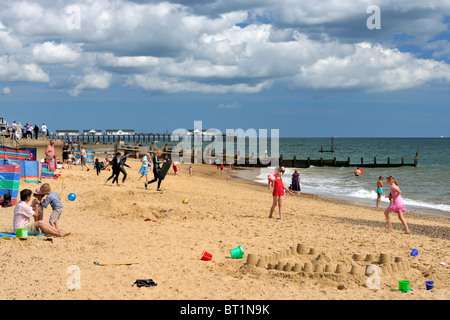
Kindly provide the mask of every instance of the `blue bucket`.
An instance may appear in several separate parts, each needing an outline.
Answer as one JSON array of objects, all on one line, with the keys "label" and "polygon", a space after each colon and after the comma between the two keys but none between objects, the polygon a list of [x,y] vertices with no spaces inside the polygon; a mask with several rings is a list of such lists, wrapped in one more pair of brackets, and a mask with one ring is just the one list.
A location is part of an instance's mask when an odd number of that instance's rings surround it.
[{"label": "blue bucket", "polygon": [[417,249],[413,249],[411,253],[410,254],[411,256],[415,256],[418,255],[418,250]]},{"label": "blue bucket", "polygon": [[427,291],[428,290],[432,290],[434,287],[434,281],[426,281],[425,283]]}]

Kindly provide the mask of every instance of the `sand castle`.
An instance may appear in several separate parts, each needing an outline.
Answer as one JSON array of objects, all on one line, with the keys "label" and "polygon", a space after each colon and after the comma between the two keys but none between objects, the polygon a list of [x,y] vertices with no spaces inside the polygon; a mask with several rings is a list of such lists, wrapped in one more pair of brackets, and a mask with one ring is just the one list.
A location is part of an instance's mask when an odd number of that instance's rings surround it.
[{"label": "sand castle", "polygon": [[[304,274],[320,274],[324,275],[337,274],[365,275],[369,276],[373,273],[372,269],[367,267],[375,265],[379,267],[381,274],[387,275],[402,271],[408,271],[411,267],[409,263],[405,261],[399,256],[392,258],[390,254],[384,253],[377,255],[370,253],[364,255],[356,253],[351,256],[352,263],[348,264],[341,261],[334,261],[322,254],[317,255],[317,248],[310,248],[304,244],[300,243],[295,247],[292,246],[288,248],[279,250],[270,254],[266,255],[248,254],[245,265],[249,266],[253,266],[271,271],[293,272]],[[310,261],[302,261],[294,262],[298,257],[303,257]]]}]

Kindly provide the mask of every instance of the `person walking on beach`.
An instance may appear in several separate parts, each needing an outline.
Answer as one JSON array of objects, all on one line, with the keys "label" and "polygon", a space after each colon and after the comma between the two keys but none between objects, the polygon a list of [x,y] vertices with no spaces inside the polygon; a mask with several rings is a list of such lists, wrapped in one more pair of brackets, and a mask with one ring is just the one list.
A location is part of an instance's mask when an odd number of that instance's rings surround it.
[{"label": "person walking on beach", "polygon": [[138,174],[142,175],[138,178],[138,182],[144,175],[145,177],[145,183],[147,186],[148,182],[148,171],[150,154],[148,153],[147,152],[141,160],[142,164],[140,169],[138,173]]},{"label": "person walking on beach", "polygon": [[403,214],[406,210],[405,206],[402,199],[401,194],[402,193],[399,188],[397,180],[392,176],[388,176],[386,179],[387,183],[391,186],[392,202],[387,208],[384,213],[386,218],[387,226],[386,231],[392,231],[393,229],[390,219],[389,214],[391,212],[397,213],[398,217],[402,224],[405,230],[405,234],[410,234],[410,232],[406,221],[403,216]]},{"label": "person walking on beach", "polygon": [[47,135],[47,127],[44,122],[41,128],[42,138],[45,139],[46,139]]},{"label": "person walking on beach", "polygon": [[381,200],[383,192],[383,181],[382,183],[383,178],[384,177],[380,176],[377,182],[377,194],[376,207],[379,208],[381,207]]},{"label": "person walking on beach", "polygon": [[158,182],[157,187],[157,191],[162,191],[160,188],[160,187],[162,180],[160,176],[160,172],[161,168],[160,169],[160,164],[166,162],[165,160],[163,161],[159,160],[162,154],[162,150],[158,150],[156,154],[154,155],[153,160],[153,169],[154,179],[153,179],[147,183],[145,183],[145,188],[147,189],[148,184],[149,184],[153,183],[157,181]]},{"label": "person walking on beach", "polygon": [[83,148],[85,147],[81,147],[80,149],[81,157],[81,169],[84,170],[83,168],[86,167],[88,172],[90,170],[86,163],[87,163],[87,154],[85,149]]},{"label": "person walking on beach", "polygon": [[124,167],[125,166],[129,168],[131,167],[125,163],[128,157],[129,153],[127,150],[121,158],[120,157],[119,164],[120,172],[122,172],[123,176],[122,183],[123,185],[125,181],[127,176],[127,173]]},{"label": "person walking on beach", "polygon": [[98,177],[100,173],[103,168],[104,167],[102,162],[100,162],[98,158],[96,158],[94,163],[94,167],[96,170],[97,175]]},{"label": "person walking on beach", "polygon": [[19,122],[16,128],[16,136],[17,140],[18,140],[22,139],[23,135],[23,128],[21,124],[21,122]]},{"label": "person walking on beach", "polygon": [[38,139],[39,131],[39,129],[37,125],[35,123],[34,130],[34,135],[35,139]]},{"label": "person walking on beach", "polygon": [[273,218],[273,213],[277,205],[278,205],[279,211],[279,220],[282,220],[282,204],[285,193],[285,191],[288,191],[291,196],[293,196],[293,192],[288,188],[286,186],[281,176],[285,171],[284,167],[279,167],[275,175],[275,179],[272,183],[273,189],[273,203],[270,212],[269,218]]},{"label": "person walking on beach", "polygon": [[297,193],[301,191],[300,182],[300,176],[298,172],[298,170],[295,170],[293,175],[292,176],[291,188],[294,193]]},{"label": "person walking on beach", "polygon": [[112,169],[112,173],[110,177],[105,181],[105,185],[110,179],[113,179],[112,183],[116,182],[118,185],[118,177],[120,173],[120,169],[119,165],[121,152],[117,152],[115,156],[113,158],[109,163],[109,167],[110,165]]},{"label": "person walking on beach", "polygon": [[50,170],[55,170],[56,168],[57,159],[54,146],[55,142],[54,140],[50,140],[50,142],[46,149],[45,154],[46,155],[45,162],[47,163],[49,171]]},{"label": "person walking on beach", "polygon": [[69,149],[69,145],[66,143],[65,143],[62,149],[63,160],[63,164],[68,164],[69,154],[70,150]]},{"label": "person walking on beach", "polygon": [[27,140],[31,140],[32,138],[32,129],[31,125],[27,122],[25,126],[25,128],[26,136]]}]

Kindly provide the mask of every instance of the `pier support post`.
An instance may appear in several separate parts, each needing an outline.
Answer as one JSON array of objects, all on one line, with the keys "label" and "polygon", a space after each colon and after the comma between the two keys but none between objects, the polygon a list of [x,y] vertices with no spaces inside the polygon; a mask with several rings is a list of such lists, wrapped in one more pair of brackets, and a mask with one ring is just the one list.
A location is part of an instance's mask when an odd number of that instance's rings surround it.
[{"label": "pier support post", "polygon": [[388,157],[387,160],[387,165],[390,166],[390,157]]},{"label": "pier support post", "polygon": [[350,167],[350,157],[348,157],[347,164],[348,167]]},{"label": "pier support post", "polygon": [[361,167],[365,166],[364,165],[364,160],[362,156],[361,158]]},{"label": "pier support post", "polygon": [[374,157],[374,164],[376,167],[376,157]]},{"label": "pier support post", "polygon": [[296,166],[297,158],[294,154],[293,162],[293,166],[295,169]]}]

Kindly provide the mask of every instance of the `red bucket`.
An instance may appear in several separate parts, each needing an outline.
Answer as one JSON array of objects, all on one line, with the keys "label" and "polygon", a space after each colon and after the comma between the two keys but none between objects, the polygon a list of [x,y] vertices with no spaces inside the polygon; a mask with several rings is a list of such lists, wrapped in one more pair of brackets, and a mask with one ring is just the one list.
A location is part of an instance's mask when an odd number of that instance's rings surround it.
[{"label": "red bucket", "polygon": [[201,258],[201,260],[206,261],[210,261],[212,258],[212,254],[209,253],[205,251],[204,250]]}]

